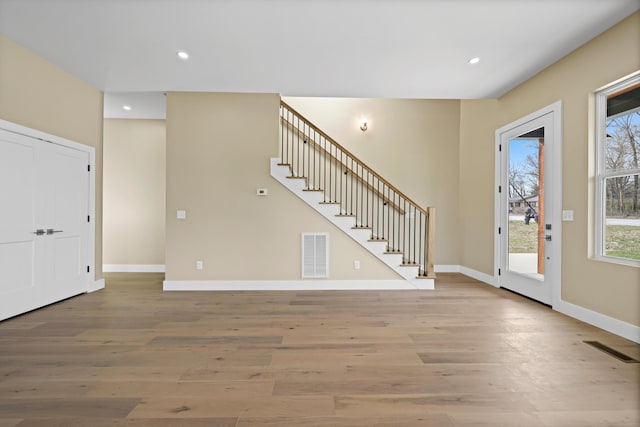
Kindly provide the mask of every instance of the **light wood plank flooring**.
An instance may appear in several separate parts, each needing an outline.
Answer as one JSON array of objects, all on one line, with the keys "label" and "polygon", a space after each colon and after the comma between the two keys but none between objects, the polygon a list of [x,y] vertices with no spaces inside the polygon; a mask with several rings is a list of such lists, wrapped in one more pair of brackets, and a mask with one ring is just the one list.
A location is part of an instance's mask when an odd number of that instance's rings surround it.
[{"label": "light wood plank flooring", "polygon": [[0,427],[215,426],[221,427],[294,426],[396,426],[640,426],[640,363],[625,364],[582,342],[596,339],[634,358],[640,358],[638,345],[562,315],[536,303],[457,274],[440,274],[435,291],[307,292],[161,292],[162,274],[109,274],[105,290],[81,296],[0,323]]}]

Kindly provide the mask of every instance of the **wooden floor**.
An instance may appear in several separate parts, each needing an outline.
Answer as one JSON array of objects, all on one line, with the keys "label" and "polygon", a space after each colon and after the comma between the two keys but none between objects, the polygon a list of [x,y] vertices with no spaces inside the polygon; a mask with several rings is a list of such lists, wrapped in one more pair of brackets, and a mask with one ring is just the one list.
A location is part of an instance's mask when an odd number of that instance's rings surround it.
[{"label": "wooden floor", "polygon": [[110,274],[105,290],[77,297],[0,323],[0,427],[205,426],[209,427],[300,426],[394,426],[640,426],[640,363],[626,364],[586,344],[583,340],[597,340],[635,358],[640,358],[638,345],[567,317],[534,302],[456,274],[440,274],[435,291],[249,292],[161,292],[161,274]]}]

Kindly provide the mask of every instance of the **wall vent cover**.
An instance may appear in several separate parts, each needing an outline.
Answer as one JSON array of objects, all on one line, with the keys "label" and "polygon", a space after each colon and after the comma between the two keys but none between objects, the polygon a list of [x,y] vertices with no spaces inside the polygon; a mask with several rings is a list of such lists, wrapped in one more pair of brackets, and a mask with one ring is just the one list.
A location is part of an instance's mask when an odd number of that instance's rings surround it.
[{"label": "wall vent cover", "polygon": [[302,233],[302,278],[327,278],[329,273],[328,269],[329,251],[329,237],[328,233]]}]

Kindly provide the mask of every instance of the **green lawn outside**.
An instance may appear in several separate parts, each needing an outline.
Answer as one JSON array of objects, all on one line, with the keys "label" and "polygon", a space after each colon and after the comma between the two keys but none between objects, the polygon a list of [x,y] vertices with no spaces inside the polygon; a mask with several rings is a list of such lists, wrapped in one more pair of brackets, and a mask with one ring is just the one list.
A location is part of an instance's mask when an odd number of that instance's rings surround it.
[{"label": "green lawn outside", "polygon": [[527,226],[523,220],[511,220],[509,223],[509,253],[537,253],[537,240],[538,226],[536,222],[532,220]]},{"label": "green lawn outside", "polygon": [[[605,250],[605,254],[609,256],[636,260],[640,260],[640,226],[618,225],[606,225]],[[538,228],[536,223],[532,220],[528,226],[522,220],[516,221],[509,221],[509,253],[537,253],[537,244],[536,246]]]},{"label": "green lawn outside", "polygon": [[605,233],[605,255],[636,260],[640,260],[640,226],[622,225],[607,225]]}]

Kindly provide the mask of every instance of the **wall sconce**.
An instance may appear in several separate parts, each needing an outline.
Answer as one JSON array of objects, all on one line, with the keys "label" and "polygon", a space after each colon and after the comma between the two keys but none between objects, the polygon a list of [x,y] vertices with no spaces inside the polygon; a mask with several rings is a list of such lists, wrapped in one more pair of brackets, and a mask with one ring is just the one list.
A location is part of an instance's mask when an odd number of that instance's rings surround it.
[{"label": "wall sconce", "polygon": [[360,130],[364,132],[365,131],[368,129],[367,121],[363,119],[360,124]]}]

